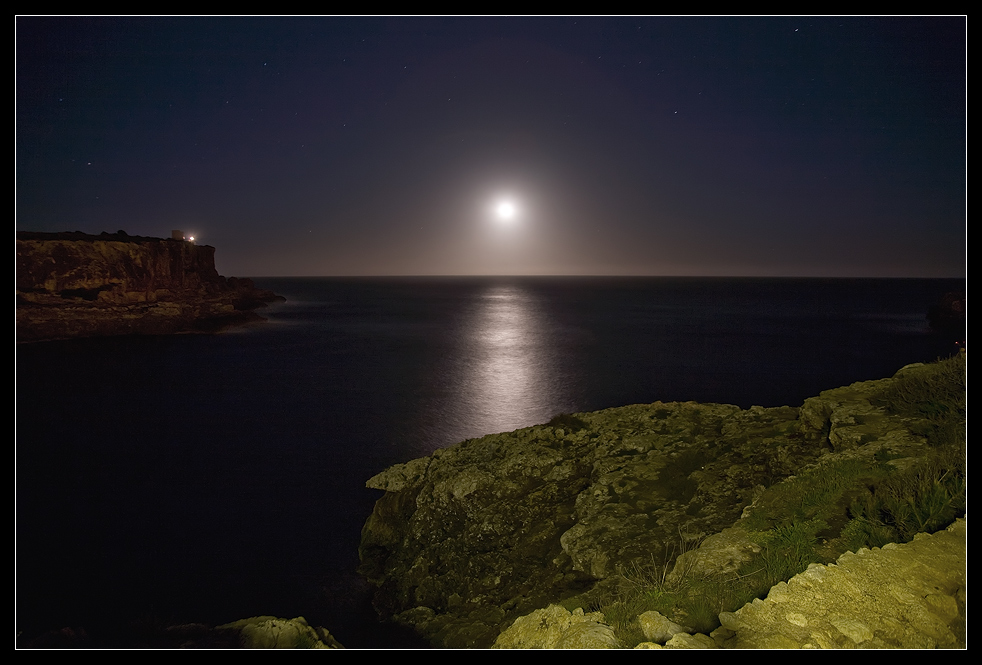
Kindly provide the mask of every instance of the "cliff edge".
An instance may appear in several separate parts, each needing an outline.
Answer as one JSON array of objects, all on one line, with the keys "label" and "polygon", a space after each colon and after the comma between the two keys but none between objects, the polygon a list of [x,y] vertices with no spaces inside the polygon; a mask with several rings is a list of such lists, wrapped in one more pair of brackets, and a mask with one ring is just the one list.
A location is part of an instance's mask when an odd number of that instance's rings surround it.
[{"label": "cliff edge", "polygon": [[267,290],[256,289],[251,280],[224,277],[218,274],[214,261],[215,248],[178,240],[133,236],[121,231],[115,234],[49,233],[18,232],[17,237],[16,327],[18,343],[84,337],[135,334],[170,334],[188,332],[210,332],[263,319],[252,311],[272,301],[284,299]]},{"label": "cliff edge", "polygon": [[[724,404],[656,403],[555,417],[550,423],[467,441],[388,469],[368,481],[368,487],[384,491],[362,532],[360,573],[376,586],[375,604],[381,616],[411,627],[437,647],[488,647],[522,616],[534,615],[542,626],[575,623],[592,639],[628,647],[652,641],[650,622],[659,614],[688,635],[736,627],[735,611],[816,564],[845,566],[842,554],[913,541],[916,534],[941,530],[965,513],[965,352],[936,364],[907,366],[891,377],[828,390],[796,407],[742,409]],[[939,563],[957,579],[965,564],[963,555]],[[883,634],[868,644],[926,644]],[[734,646],[754,643],[744,630]],[[945,639],[934,643],[951,647],[959,641]],[[857,586],[856,603],[865,597]]]}]

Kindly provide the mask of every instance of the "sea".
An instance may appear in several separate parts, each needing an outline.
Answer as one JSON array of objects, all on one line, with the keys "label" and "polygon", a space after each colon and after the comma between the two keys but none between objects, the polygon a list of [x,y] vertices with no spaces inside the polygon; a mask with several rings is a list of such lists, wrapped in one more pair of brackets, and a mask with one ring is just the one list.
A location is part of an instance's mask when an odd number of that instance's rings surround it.
[{"label": "sea", "polygon": [[22,345],[16,349],[16,629],[22,636],[66,628],[86,631],[94,645],[108,646],[123,627],[203,623],[215,625],[255,615],[304,616],[350,647],[415,646],[413,639],[375,622],[368,585],[356,573],[361,528],[381,493],[364,483],[383,469],[474,437],[545,423],[555,415],[658,401],[694,401],[766,406],[797,405],[821,391],[858,381],[892,376],[903,365],[951,356],[963,340],[932,333],[925,315],[948,292],[965,290],[963,279],[823,279],[555,277],[326,278],[255,278],[256,283],[288,298],[260,311],[269,320],[216,335],[100,338]]}]

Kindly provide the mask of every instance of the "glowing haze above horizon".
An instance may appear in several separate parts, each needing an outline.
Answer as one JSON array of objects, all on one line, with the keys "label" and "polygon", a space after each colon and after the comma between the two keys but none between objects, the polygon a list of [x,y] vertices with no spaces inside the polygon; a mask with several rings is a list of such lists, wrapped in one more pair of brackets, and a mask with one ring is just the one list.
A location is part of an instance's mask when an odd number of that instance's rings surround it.
[{"label": "glowing haze above horizon", "polygon": [[872,18],[16,18],[16,222],[18,230],[112,232],[165,237],[178,228],[215,247],[219,272],[239,276],[403,275],[639,275],[963,277],[966,253],[966,17]]}]

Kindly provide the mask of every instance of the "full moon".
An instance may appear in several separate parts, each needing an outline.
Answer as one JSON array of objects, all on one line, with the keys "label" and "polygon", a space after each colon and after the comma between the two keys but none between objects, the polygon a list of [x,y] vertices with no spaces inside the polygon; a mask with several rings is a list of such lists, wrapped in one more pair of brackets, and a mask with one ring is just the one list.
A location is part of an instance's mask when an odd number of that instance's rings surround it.
[{"label": "full moon", "polygon": [[509,201],[501,201],[495,206],[496,214],[499,219],[505,221],[511,220],[516,216],[517,212],[515,205]]}]

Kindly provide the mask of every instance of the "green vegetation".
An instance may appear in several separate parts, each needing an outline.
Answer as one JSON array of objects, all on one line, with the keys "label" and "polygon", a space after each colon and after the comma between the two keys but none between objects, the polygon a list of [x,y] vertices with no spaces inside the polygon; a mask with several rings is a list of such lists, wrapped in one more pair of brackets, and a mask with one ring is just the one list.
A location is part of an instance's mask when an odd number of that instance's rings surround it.
[{"label": "green vegetation", "polygon": [[832,463],[814,467],[808,471],[769,488],[758,500],[754,510],[744,524],[751,531],[765,531],[785,527],[797,521],[819,520],[830,521],[839,510],[837,500],[848,489],[874,479],[875,469],[868,463],[860,459],[839,459]]},{"label": "green vegetation", "polygon": [[907,542],[919,531],[935,531],[948,525],[965,510],[965,356],[963,352],[956,356],[936,363],[908,369],[880,395],[878,402],[896,415],[900,415],[913,434],[925,436],[934,450],[903,468],[889,464],[893,456],[881,449],[871,459],[849,458],[819,466],[768,489],[745,524],[749,529],[759,532],[760,544],[769,544],[787,534],[792,525],[812,525],[801,534],[810,533],[816,540],[812,562],[830,562],[844,552],[864,547],[880,546],[888,542]]},{"label": "green vegetation", "polygon": [[964,350],[953,357],[906,371],[884,392],[881,398],[892,412],[902,415],[923,415],[937,420],[958,412],[964,417],[965,392],[966,354]]},{"label": "green vegetation", "polygon": [[965,392],[966,354],[963,348],[956,356],[931,364],[909,370],[896,380],[881,396],[881,402],[891,413],[918,420],[912,427],[912,432],[926,437],[931,444],[940,448],[964,445],[966,397]]},{"label": "green vegetation", "polygon": [[851,519],[842,530],[842,538],[848,551],[865,546],[881,546],[889,542],[908,542],[918,532],[934,532],[945,527],[965,512],[966,488],[964,458],[959,454],[960,448],[952,447],[943,450],[904,472],[891,477],[878,486],[863,492],[851,502],[849,509]]},{"label": "green vegetation", "polygon": [[741,571],[744,582],[743,586],[750,591],[753,597],[759,596],[775,584],[788,579],[804,571],[810,563],[816,562],[819,558],[817,550],[817,533],[828,526],[823,520],[817,519],[802,521],[795,519],[789,524],[782,525],[768,531],[756,534],[756,539],[763,547],[758,557],[742,567]]},{"label": "green vegetation", "polygon": [[[670,577],[670,564],[683,552],[698,546],[680,535],[678,544],[667,546],[663,560],[623,572],[621,585],[594,598],[589,609],[602,611],[622,643],[631,647],[644,640],[637,616],[652,609],[697,632],[709,633],[719,625],[718,613],[735,610],[757,597],[763,597],[773,585],[804,571],[812,563],[829,563],[847,551],[911,540],[916,533],[941,530],[965,513],[966,484],[965,443],[965,351],[952,358],[904,371],[875,401],[900,418],[912,433],[926,438],[931,448],[929,455],[897,465],[891,464],[895,456],[882,449],[874,455],[838,459],[820,465],[767,489],[756,501],[753,512],[741,523],[760,547],[759,553],[736,572],[728,575],[695,575],[685,570]],[[860,443],[873,443],[873,437]]]},{"label": "green vegetation", "polygon": [[[676,582],[669,575],[673,568],[672,563],[683,553],[697,549],[702,541],[679,532],[678,541],[667,546],[660,563],[653,558],[647,565],[635,565],[621,575],[614,587],[603,590],[593,598],[588,611],[602,611],[607,624],[612,627],[620,642],[626,646],[632,647],[646,640],[637,617],[648,611],[656,611],[667,617],[676,616],[678,608],[686,603],[691,582],[684,578]],[[688,603],[690,609],[697,607],[699,603]]]},{"label": "green vegetation", "polygon": [[932,453],[902,472],[893,473],[880,484],[868,487],[852,500],[849,507],[850,520],[843,529],[842,537],[854,550],[856,546],[880,546],[888,542],[908,542],[918,532],[933,532],[945,527],[965,512],[966,488],[965,384],[966,356],[963,350],[954,357],[904,372],[881,396],[882,402],[890,412],[905,418],[912,433],[925,437],[933,449]]},{"label": "green vegetation", "polygon": [[673,569],[671,562],[684,553],[698,548],[701,542],[680,533],[677,543],[670,545],[660,563],[653,560],[647,565],[636,565],[622,574],[616,587],[601,594],[591,603],[589,611],[601,611],[622,644],[631,648],[646,640],[637,617],[648,611],[656,611],[678,623],[699,632],[707,633],[719,626],[718,613],[725,611],[732,611],[749,601],[744,587],[746,583],[738,578],[724,578],[720,576],[697,576],[685,571],[670,576]]}]

